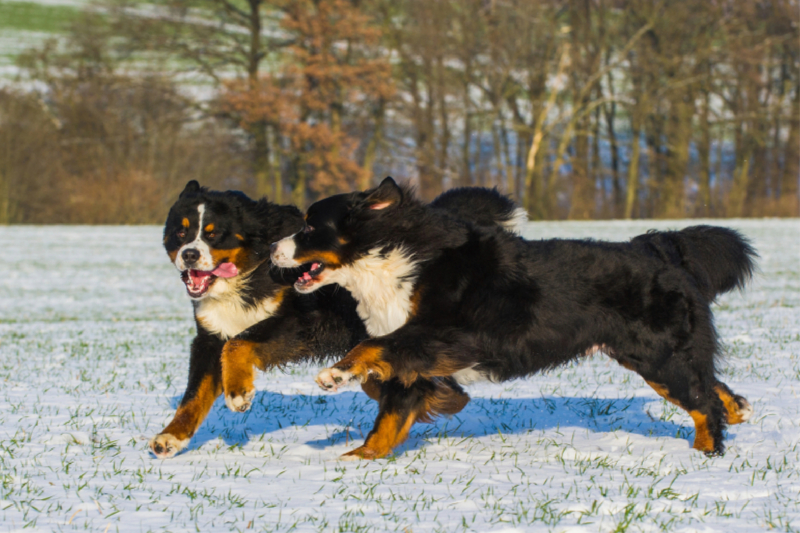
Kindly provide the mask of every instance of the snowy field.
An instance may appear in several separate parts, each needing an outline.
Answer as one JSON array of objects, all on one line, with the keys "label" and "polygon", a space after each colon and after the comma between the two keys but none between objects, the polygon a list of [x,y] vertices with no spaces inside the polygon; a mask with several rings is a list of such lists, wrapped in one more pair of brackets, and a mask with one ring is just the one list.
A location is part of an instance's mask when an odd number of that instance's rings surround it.
[{"label": "snowy field", "polygon": [[[752,403],[756,411],[751,421],[727,430],[727,455],[709,459],[690,448],[695,433],[689,416],[661,399],[639,378],[602,355],[527,380],[471,386],[472,402],[457,417],[414,427],[409,441],[392,458],[370,462],[336,462],[338,455],[361,444],[376,414],[376,405],[356,388],[325,395],[312,382],[317,368],[305,367],[260,376],[253,410],[235,415],[219,400],[185,453],[163,462],[151,456],[145,443],[170,420],[185,385],[193,321],[183,286],[161,247],[160,227],[0,227],[0,481],[0,531],[356,531],[363,532],[662,531],[743,532],[800,529],[800,220],[722,221],[746,233],[762,255],[760,276],[745,294],[726,294],[716,307],[717,324],[728,351],[721,378]],[[652,227],[681,227],[684,222],[531,223],[525,235],[530,238],[557,236],[623,239]]]}]

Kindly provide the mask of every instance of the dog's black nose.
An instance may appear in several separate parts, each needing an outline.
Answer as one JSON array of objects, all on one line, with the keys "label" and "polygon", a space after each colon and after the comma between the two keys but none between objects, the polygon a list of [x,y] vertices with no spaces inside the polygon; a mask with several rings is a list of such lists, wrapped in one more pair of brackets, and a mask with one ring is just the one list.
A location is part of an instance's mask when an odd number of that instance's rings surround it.
[{"label": "dog's black nose", "polygon": [[194,249],[187,249],[182,252],[181,256],[185,264],[190,265],[195,263],[199,260],[200,254],[198,250]]}]

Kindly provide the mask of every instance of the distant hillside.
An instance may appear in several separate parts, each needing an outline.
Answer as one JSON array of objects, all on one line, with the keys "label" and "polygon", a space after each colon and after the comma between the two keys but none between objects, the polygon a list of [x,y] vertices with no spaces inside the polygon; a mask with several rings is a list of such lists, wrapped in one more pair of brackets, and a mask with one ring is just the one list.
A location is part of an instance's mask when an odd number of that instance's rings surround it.
[{"label": "distant hillside", "polygon": [[18,70],[13,66],[16,59],[21,52],[27,48],[39,45],[48,39],[64,34],[71,22],[77,19],[89,3],[85,1],[77,0],[12,1],[4,0],[0,2],[0,79],[7,80],[14,77]]}]

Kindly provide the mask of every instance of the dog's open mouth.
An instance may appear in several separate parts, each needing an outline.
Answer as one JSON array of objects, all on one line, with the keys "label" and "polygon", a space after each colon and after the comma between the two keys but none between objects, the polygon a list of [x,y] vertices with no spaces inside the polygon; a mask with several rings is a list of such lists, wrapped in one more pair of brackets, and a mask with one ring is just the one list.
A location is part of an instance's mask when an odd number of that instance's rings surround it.
[{"label": "dog's open mouth", "polygon": [[300,277],[299,276],[295,284],[296,289],[307,289],[315,283],[319,281],[319,275],[324,271],[325,267],[324,263],[320,262],[312,262],[308,271],[307,269]]},{"label": "dog's open mouth", "polygon": [[217,278],[230,278],[238,275],[238,268],[232,263],[224,262],[211,271],[206,271],[190,269],[181,272],[181,277],[186,286],[189,296],[193,298],[198,298],[204,295],[209,289]]}]

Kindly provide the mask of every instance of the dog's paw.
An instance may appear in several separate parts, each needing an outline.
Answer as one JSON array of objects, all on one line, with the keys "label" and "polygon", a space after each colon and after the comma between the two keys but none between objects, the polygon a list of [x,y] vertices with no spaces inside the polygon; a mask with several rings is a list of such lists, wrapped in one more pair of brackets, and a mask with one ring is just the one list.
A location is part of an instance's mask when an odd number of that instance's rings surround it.
[{"label": "dog's paw", "polygon": [[375,460],[386,456],[391,451],[389,450],[382,452],[371,449],[367,445],[363,445],[355,449],[342,455],[337,459],[341,461]]},{"label": "dog's paw", "polygon": [[740,396],[736,396],[735,399],[738,409],[738,423],[745,422],[751,418],[753,414],[753,407],[744,397]]},{"label": "dog's paw", "polygon": [[341,386],[345,385],[356,377],[351,373],[347,371],[343,371],[336,368],[328,368],[319,373],[315,380],[318,385],[324,390],[334,392]]},{"label": "dog's paw", "polygon": [[245,412],[249,410],[252,404],[256,392],[254,389],[247,391],[241,391],[237,393],[224,394],[226,404],[231,411],[236,412]]},{"label": "dog's paw", "polygon": [[162,433],[152,438],[149,443],[150,449],[155,456],[161,459],[165,459],[173,457],[188,446],[190,439],[180,440],[168,433]]}]

